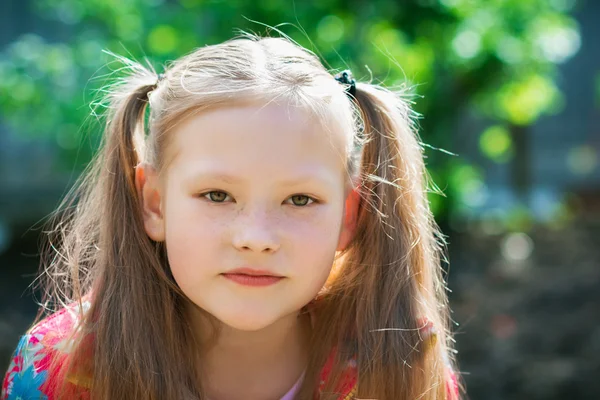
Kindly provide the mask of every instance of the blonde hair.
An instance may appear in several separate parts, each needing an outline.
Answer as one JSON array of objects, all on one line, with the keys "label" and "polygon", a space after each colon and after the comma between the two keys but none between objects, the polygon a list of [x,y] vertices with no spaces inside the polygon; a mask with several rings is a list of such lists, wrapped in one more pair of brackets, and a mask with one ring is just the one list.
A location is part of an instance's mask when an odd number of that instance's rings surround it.
[{"label": "blonde hair", "polygon": [[[334,399],[344,364],[356,356],[358,375],[357,398],[388,399],[447,399],[445,368],[454,364],[449,327],[448,305],[440,260],[443,253],[443,241],[429,209],[427,198],[427,175],[409,104],[399,94],[374,84],[357,82],[355,96],[350,97],[314,54],[284,38],[264,38],[246,34],[220,44],[199,48],[169,65],[159,82],[153,69],[123,58],[127,75],[108,89],[109,111],[100,151],[53,217],[48,262],[43,265],[48,302],[64,305],[90,295],[92,307],[85,314],[80,307],[80,333],[93,335],[94,360],[89,360],[89,349],[80,341],[67,366],[54,365],[64,373],[86,365],[91,378],[91,397],[95,399],[141,398],[154,399],[205,399],[202,389],[191,371],[195,371],[190,349],[195,343],[183,312],[186,299],[170,273],[164,243],[153,242],[145,233],[134,180],[135,166],[143,160],[161,170],[169,163],[164,154],[173,128],[185,117],[212,108],[244,101],[283,99],[306,107],[325,121],[333,115],[348,132],[347,160],[348,174],[357,185],[360,196],[356,233],[348,247],[336,259],[333,271],[316,305],[310,361],[297,399],[312,399],[319,384],[319,374],[333,348],[337,350],[330,375],[320,399]],[[431,350],[420,335],[423,316],[437,327],[437,341]]]}]

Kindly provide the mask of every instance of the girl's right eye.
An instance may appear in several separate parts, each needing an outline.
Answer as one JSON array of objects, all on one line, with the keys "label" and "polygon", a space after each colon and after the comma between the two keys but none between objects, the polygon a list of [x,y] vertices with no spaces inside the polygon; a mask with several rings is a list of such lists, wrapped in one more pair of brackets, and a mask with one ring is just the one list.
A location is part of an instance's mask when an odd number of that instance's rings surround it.
[{"label": "girl's right eye", "polygon": [[211,191],[201,194],[200,196],[206,198],[212,202],[217,203],[223,203],[229,195],[225,192],[221,191]]}]

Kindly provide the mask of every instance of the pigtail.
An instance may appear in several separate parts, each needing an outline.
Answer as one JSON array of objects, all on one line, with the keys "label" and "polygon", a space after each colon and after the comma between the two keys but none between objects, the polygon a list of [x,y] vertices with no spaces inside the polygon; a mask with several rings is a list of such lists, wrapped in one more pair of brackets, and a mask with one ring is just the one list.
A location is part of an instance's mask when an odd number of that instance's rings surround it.
[{"label": "pigtail", "polygon": [[[195,383],[178,387],[171,387],[174,383],[193,375],[192,360],[180,359],[178,349],[190,339],[185,335],[182,299],[170,273],[163,243],[155,243],[145,233],[142,216],[142,206],[135,187],[135,168],[142,159],[141,149],[145,134],[144,122],[149,93],[156,89],[157,75],[136,65],[135,72],[112,92],[106,139],[101,163],[104,167],[100,179],[106,198],[100,213],[106,217],[99,240],[101,250],[99,264],[105,267],[98,272],[104,275],[95,281],[101,284],[93,289],[95,297],[90,313],[98,328],[95,332],[95,350],[101,352],[109,350],[121,355],[113,358],[101,357],[94,363],[93,397],[104,399],[127,398],[161,399],[178,392],[177,398],[187,398],[194,389]],[[124,298],[135,298],[131,305],[123,303]],[[147,319],[148,314],[156,317]],[[137,336],[144,331],[144,337]]]},{"label": "pigtail", "polygon": [[[143,225],[142,206],[135,185],[135,167],[144,159],[145,123],[150,94],[157,89],[157,74],[136,63],[121,57],[129,74],[107,89],[106,125],[98,154],[62,203],[53,220],[56,224],[51,237],[61,237],[59,243],[49,243],[54,254],[44,274],[55,279],[45,284],[55,289],[45,297],[57,299],[63,306],[74,301],[80,304],[79,322],[73,333],[73,350],[67,363],[54,363],[54,376],[62,376],[61,382],[51,382],[65,398],[75,391],[73,384],[97,399],[141,398],[162,399],[177,394],[176,398],[202,398],[195,378],[191,350],[181,357],[180,346],[192,349],[191,338],[183,313],[183,299],[170,273],[164,244],[154,242],[147,236]],[[88,311],[83,312],[82,299],[90,300]],[[70,293],[62,292],[63,287],[69,288]],[[62,282],[56,278],[69,277]]]},{"label": "pigtail", "polygon": [[430,212],[426,196],[426,174],[421,147],[414,127],[410,108],[399,96],[378,86],[358,83],[353,99],[362,121],[360,135],[366,142],[361,154],[359,188],[361,199],[358,213],[357,230],[351,244],[339,258],[344,263],[328,290],[321,311],[325,325],[315,328],[315,345],[321,339],[324,346],[332,346],[338,349],[330,374],[330,380],[323,389],[323,398],[334,398],[348,364],[356,363],[358,384],[353,395],[359,398],[396,399],[454,399],[453,390],[448,390],[447,371],[450,365],[447,342],[448,307],[440,264],[443,245],[438,239],[439,232]]}]

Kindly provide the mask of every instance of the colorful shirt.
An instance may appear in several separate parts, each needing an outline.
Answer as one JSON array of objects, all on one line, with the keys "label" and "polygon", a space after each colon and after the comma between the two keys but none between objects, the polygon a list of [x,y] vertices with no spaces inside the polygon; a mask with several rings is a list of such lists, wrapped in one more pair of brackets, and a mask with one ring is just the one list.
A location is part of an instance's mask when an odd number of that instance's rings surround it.
[{"label": "colorful shirt", "polygon": [[[2,385],[0,400],[27,400],[31,399],[50,400],[57,400],[56,395],[49,384],[54,379],[49,374],[50,361],[56,357],[62,357],[66,360],[71,350],[70,343],[70,335],[77,322],[77,310],[74,306],[58,311],[34,326],[30,331],[21,338],[10,364]],[[350,360],[344,373],[339,400],[350,400],[356,393],[356,385],[357,381],[356,364],[354,360]],[[90,377],[84,376],[66,376],[67,384],[79,388],[90,388]],[[457,398],[458,392],[455,375],[449,370],[447,389],[449,394],[456,394],[448,398]],[[331,366],[331,356],[322,371],[319,389],[321,389],[328,377]],[[299,380],[281,400],[292,400],[296,394],[302,381],[302,376]],[[90,307],[89,302],[83,302],[84,312]],[[79,398],[89,398],[85,391],[82,397],[79,389]],[[430,325],[426,324],[426,328],[430,330]]]}]

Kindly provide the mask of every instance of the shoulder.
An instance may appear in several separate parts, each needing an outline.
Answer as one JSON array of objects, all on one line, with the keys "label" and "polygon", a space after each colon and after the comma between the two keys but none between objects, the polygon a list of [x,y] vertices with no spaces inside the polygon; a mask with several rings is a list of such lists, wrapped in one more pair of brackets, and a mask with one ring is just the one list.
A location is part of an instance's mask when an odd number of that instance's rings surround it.
[{"label": "shoulder", "polygon": [[[50,364],[55,361],[59,363],[63,362],[71,351],[72,334],[77,325],[79,312],[76,306],[70,306],[60,310],[44,319],[32,327],[27,333],[22,336],[12,357],[3,381],[0,400],[27,399],[37,399],[50,400],[54,398],[49,383],[53,382],[55,377],[51,376]],[[84,313],[89,307],[89,303],[84,301]]]}]

